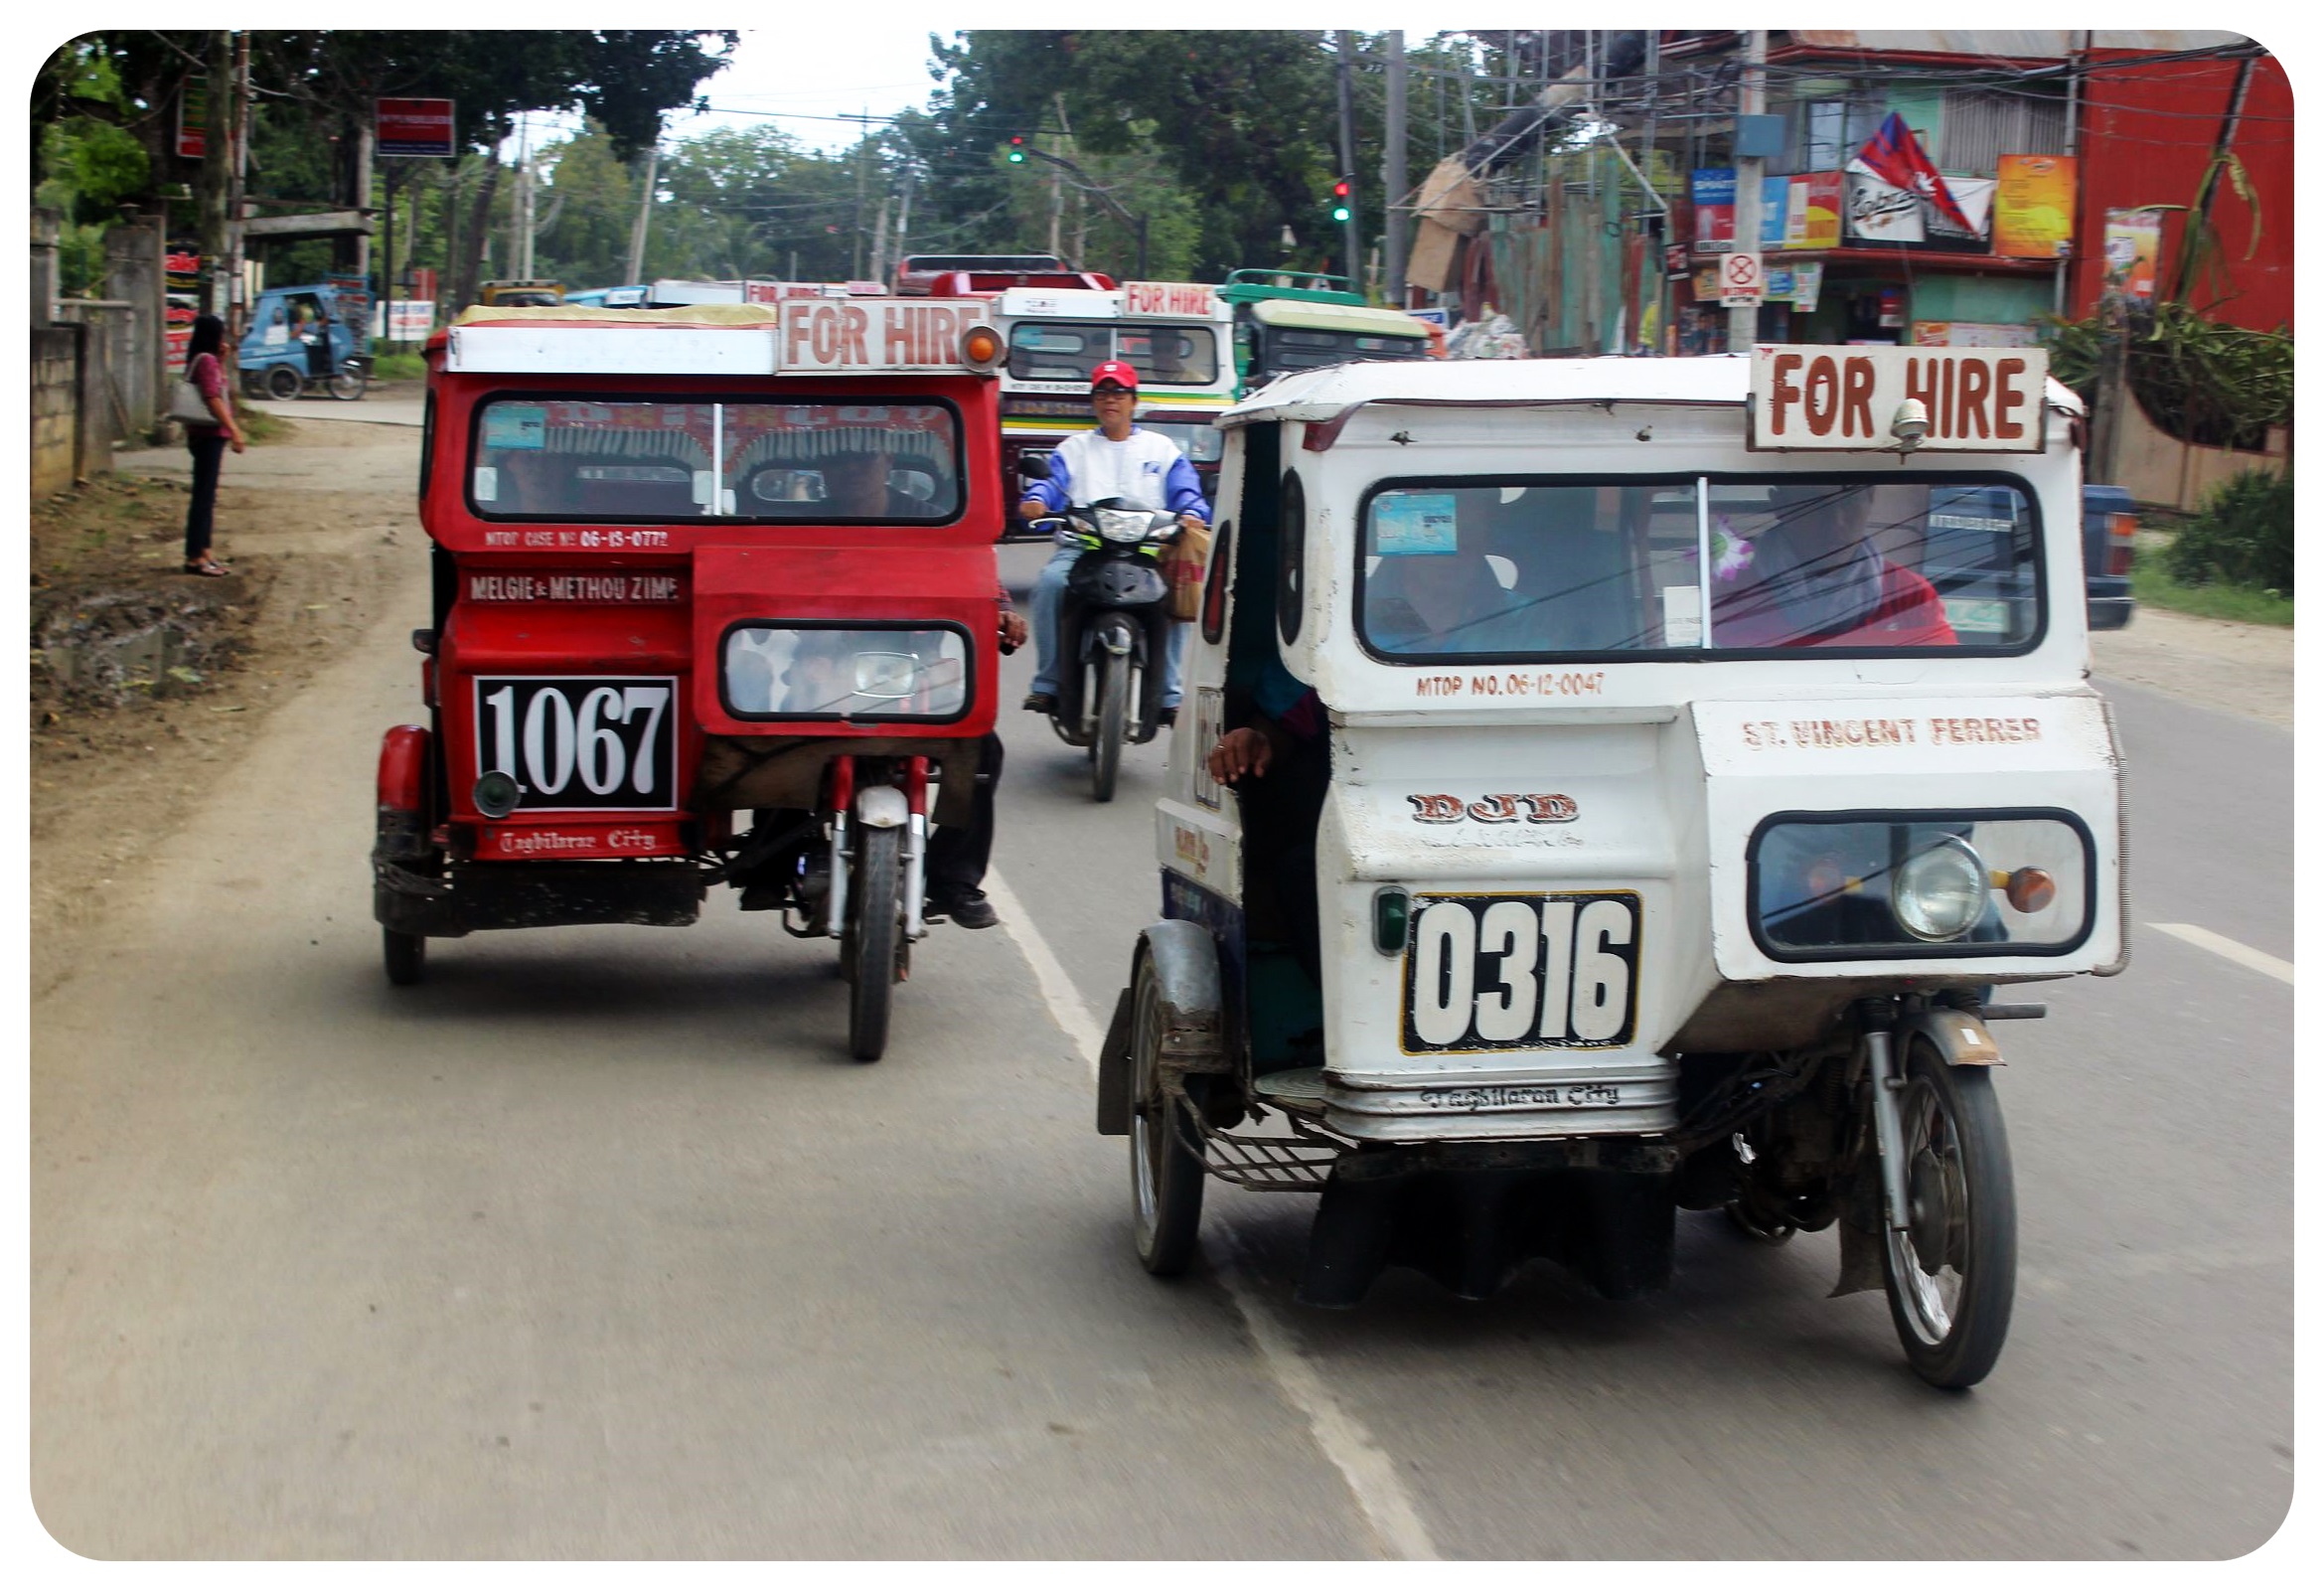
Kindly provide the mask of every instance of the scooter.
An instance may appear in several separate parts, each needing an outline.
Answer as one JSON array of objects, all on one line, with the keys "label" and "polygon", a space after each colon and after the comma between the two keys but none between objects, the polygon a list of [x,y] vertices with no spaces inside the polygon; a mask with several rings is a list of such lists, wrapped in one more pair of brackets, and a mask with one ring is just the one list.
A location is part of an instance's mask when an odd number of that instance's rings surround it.
[{"label": "scooter", "polygon": [[1171,624],[1169,583],[1161,565],[1163,552],[1182,532],[1176,514],[1126,507],[1116,498],[1033,523],[1050,532],[1067,529],[1084,549],[1069,572],[1058,624],[1058,657],[1079,665],[1059,668],[1059,690],[1050,724],[1067,744],[1088,748],[1094,799],[1102,804],[1114,798],[1123,743],[1146,744],[1159,732],[1164,668]]}]

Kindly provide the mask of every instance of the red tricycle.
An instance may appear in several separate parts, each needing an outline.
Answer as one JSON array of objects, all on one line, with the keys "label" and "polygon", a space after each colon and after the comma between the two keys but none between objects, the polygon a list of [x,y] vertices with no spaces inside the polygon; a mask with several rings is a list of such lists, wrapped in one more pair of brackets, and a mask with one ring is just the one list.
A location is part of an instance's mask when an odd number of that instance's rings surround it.
[{"label": "red tricycle", "polygon": [[1005,350],[981,303],[916,297],[642,310],[474,307],[429,344],[420,515],[433,544],[432,622],[414,634],[429,721],[389,729],[380,757],[374,899],[391,983],[419,981],[427,941],[488,929],[593,923],[692,924],[710,884],[740,888],[742,908],[775,910],[793,935],[836,938],[851,998],[850,1048],[862,1061],[883,1053],[891,993],[929,924],[931,865],[953,846],[989,844],[1001,595],[994,550],[1005,520],[994,371]]}]

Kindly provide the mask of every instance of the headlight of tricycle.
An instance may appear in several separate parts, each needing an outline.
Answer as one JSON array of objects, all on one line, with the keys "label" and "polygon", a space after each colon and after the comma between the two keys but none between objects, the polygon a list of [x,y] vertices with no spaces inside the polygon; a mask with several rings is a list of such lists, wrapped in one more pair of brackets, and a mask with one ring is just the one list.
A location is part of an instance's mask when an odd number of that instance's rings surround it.
[{"label": "headlight of tricycle", "polygon": [[1760,822],[1748,850],[1750,926],[1764,952],[1779,961],[1917,960],[2066,954],[2087,939],[2094,920],[2095,850],[2087,826],[2071,814],[2049,809],[1867,813],[1779,813]]},{"label": "headlight of tricycle", "polygon": [[1898,870],[1892,893],[1892,906],[1902,927],[1920,939],[1938,942],[1952,940],[1969,931],[1983,911],[1990,886],[1984,865],[1967,843],[1957,837],[1948,837],[1936,846],[1910,857]]}]

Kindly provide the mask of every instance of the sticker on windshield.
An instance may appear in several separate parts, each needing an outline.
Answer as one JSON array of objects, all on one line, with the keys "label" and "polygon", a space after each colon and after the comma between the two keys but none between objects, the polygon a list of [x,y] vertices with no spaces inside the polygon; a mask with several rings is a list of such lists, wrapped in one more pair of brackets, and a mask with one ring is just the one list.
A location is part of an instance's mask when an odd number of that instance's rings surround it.
[{"label": "sticker on windshield", "polygon": [[487,449],[502,450],[543,449],[545,445],[546,406],[539,404],[495,403],[485,411],[482,443]]},{"label": "sticker on windshield", "polygon": [[1375,498],[1372,508],[1376,552],[1383,556],[1440,555],[1458,552],[1456,494],[1396,493]]}]

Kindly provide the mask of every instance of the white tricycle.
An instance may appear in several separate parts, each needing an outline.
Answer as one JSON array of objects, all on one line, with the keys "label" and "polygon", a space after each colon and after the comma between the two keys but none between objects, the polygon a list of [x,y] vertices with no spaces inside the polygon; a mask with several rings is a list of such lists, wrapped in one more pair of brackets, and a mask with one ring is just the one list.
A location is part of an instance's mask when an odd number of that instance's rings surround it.
[{"label": "white tricycle", "polygon": [[1165,918],[1143,931],[1101,1056],[1098,1130],[1130,1137],[1137,1250],[1149,1271],[1173,1274],[1193,1257],[1205,1179],[1320,1195],[1298,1292],[1306,1304],[1352,1307],[1386,1264],[1416,1266],[1465,1297],[1486,1296],[1524,1259],[1548,1256],[1616,1299],[1668,1280],[1677,1209],[1718,1210],[1761,1241],[1838,1225],[1842,1292],[1884,1287],[1912,1368],[1939,1387],[1977,1383],[2001,1352],[2013,1305],[2017,1216],[1990,1025],[2045,1009],[1995,998],[2010,986],[2125,965],[2120,754],[2105,701],[2090,687],[2079,517],[2082,406],[2033,350],[1765,347],[1735,358],[1348,365],[1281,379],[1228,412],[1218,529],[1157,834]]}]

